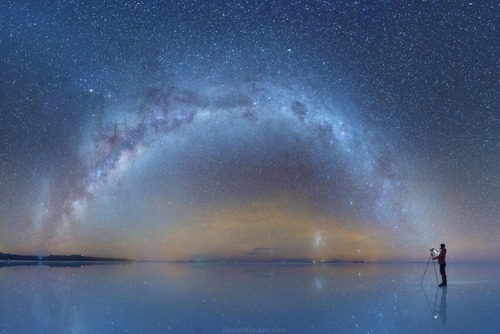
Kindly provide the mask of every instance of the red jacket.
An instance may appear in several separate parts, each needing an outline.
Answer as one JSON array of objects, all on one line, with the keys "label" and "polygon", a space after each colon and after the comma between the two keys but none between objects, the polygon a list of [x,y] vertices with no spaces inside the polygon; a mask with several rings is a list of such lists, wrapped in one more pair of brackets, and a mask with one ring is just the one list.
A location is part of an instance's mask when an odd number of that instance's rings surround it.
[{"label": "red jacket", "polygon": [[433,260],[437,259],[438,260],[438,264],[446,264],[446,248],[442,249],[436,257],[433,257]]}]

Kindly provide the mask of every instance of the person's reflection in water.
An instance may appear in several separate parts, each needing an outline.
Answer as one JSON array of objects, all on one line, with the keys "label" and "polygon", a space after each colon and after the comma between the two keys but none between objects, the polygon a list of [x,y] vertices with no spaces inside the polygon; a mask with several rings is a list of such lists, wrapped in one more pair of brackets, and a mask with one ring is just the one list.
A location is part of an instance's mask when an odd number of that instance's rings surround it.
[{"label": "person's reflection in water", "polygon": [[447,289],[442,289],[442,292],[440,301],[438,314],[442,324],[446,324],[447,320],[447,299],[446,301],[447,293]]}]

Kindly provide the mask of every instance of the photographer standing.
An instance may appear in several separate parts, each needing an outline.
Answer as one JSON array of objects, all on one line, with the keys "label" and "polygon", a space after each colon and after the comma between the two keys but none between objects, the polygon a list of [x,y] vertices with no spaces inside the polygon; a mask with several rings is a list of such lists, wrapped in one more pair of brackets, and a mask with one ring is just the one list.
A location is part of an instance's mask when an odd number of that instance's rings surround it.
[{"label": "photographer standing", "polygon": [[440,246],[440,250],[438,252],[435,248],[431,249],[433,256],[433,260],[437,259],[440,266],[440,273],[442,277],[442,283],[438,285],[441,287],[446,287],[447,285],[447,279],[445,270],[446,266],[446,251],[445,244],[441,244]]}]

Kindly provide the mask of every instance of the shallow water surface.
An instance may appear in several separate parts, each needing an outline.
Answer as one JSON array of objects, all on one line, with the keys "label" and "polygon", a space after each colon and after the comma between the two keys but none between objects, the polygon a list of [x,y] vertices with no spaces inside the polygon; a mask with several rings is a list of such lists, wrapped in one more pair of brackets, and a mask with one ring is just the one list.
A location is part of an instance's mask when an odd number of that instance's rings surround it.
[{"label": "shallow water surface", "polygon": [[500,272],[497,265],[477,265],[449,264],[447,269],[449,281],[447,289],[437,288],[435,270],[430,264],[424,276],[425,263],[406,264],[247,264],[159,263],[131,263],[133,264],[90,265],[78,267],[20,266],[0,266],[0,331],[7,333],[437,333],[492,333],[500,331],[500,319],[496,314],[500,307],[498,296]]}]

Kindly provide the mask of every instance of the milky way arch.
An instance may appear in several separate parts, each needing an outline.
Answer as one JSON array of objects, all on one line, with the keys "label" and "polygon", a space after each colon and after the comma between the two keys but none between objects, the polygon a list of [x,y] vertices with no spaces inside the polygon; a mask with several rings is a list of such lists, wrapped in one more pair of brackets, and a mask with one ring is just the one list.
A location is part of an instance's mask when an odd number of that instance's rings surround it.
[{"label": "milky way arch", "polygon": [[[46,226],[49,220],[54,231],[51,235],[54,244],[70,240],[72,227],[80,223],[77,210],[83,210],[89,202],[95,199],[98,190],[109,185],[118,172],[127,168],[131,163],[140,158],[140,154],[163,138],[174,134],[196,122],[208,124],[221,117],[236,125],[245,122],[259,128],[264,125],[298,138],[308,138],[309,147],[300,147],[302,151],[310,150],[315,157],[313,161],[293,160],[293,152],[286,152],[285,167],[280,169],[279,173],[289,173],[293,169],[298,178],[303,177],[310,168],[315,175],[316,183],[325,183],[317,180],[322,175],[330,184],[330,189],[336,188],[333,198],[328,192],[319,194],[327,207],[330,199],[332,207],[340,207],[339,201],[345,202],[357,210],[375,218],[401,211],[401,199],[395,201],[404,191],[392,151],[383,137],[365,129],[354,117],[345,117],[333,108],[332,104],[317,96],[301,89],[266,83],[251,83],[232,87],[207,85],[198,88],[159,85],[148,88],[132,111],[122,112],[116,120],[98,128],[92,136],[91,145],[82,150],[80,156],[75,160],[63,183],[59,181],[56,185],[58,196],[52,196],[49,206],[50,213],[44,218]],[[314,164],[321,164],[323,172],[319,172]]]}]

